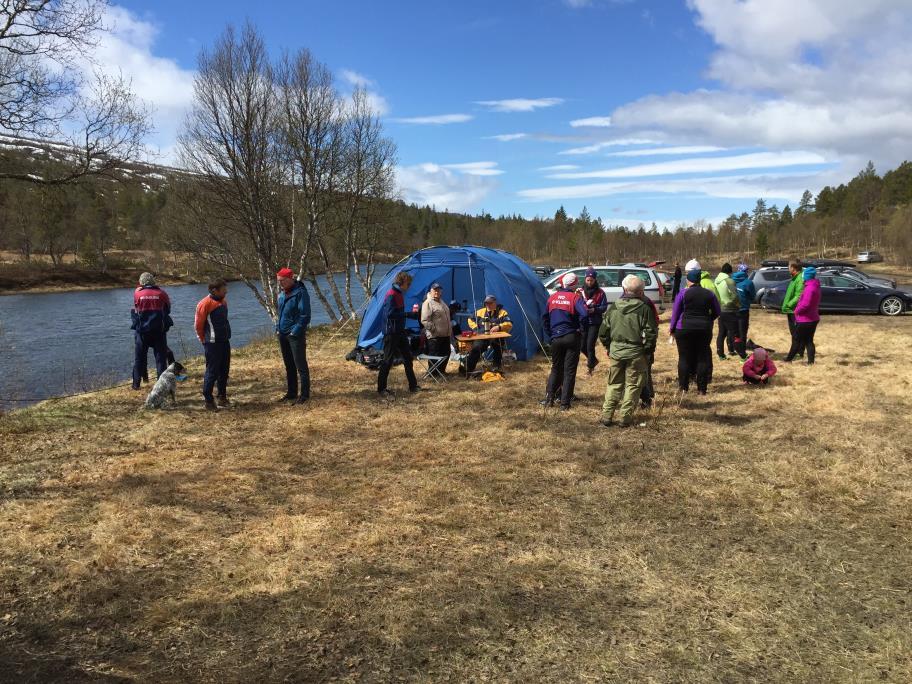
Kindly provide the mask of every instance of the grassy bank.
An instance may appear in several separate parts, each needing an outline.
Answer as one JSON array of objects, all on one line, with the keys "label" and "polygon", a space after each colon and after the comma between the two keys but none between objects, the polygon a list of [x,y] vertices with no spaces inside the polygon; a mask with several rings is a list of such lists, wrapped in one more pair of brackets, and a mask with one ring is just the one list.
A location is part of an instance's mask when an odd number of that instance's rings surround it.
[{"label": "grassy bank", "polygon": [[[775,388],[744,390],[734,361],[717,364],[710,396],[671,400],[675,348],[660,343],[656,367],[661,415],[647,416],[648,427],[610,431],[595,427],[606,368],[577,385],[581,402],[569,416],[538,408],[546,371],[544,360],[514,366],[506,383],[484,385],[459,381],[387,404],[374,398],[374,374],[342,359],[352,340],[311,339],[314,401],[305,409],[276,405],[283,377],[276,349],[265,343],[238,352],[232,370],[235,409],[214,415],[201,411],[195,366],[178,410],[148,414],[137,410],[142,398],[126,388],[44,404],[0,418],[0,680],[69,681],[470,681],[908,681],[912,676],[912,475],[909,420],[912,371],[904,361],[912,318],[825,317],[818,334],[819,365],[784,367]],[[752,337],[781,351],[787,345],[784,319],[756,312]],[[396,389],[404,389],[401,369],[396,368]]]},{"label": "grassy bank", "polygon": [[[137,286],[139,275],[146,269],[140,266],[112,266],[104,272],[97,269],[71,264],[63,264],[56,266],[39,262],[14,262],[12,263],[0,263],[0,295],[26,293],[39,293],[131,287]],[[164,274],[157,274],[157,281],[163,285],[183,284],[197,282],[192,279],[176,275]]]}]

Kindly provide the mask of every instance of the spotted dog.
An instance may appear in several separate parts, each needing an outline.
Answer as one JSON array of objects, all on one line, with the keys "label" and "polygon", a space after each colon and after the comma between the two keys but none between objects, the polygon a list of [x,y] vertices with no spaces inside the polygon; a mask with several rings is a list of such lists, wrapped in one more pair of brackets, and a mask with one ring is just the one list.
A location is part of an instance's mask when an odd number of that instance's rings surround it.
[{"label": "spotted dog", "polygon": [[176,376],[183,372],[184,368],[181,364],[175,361],[159,376],[155,384],[147,397],[145,404],[145,409],[158,409],[165,408],[168,398],[170,397],[172,406],[176,404],[176,399],[175,392],[177,380]]}]

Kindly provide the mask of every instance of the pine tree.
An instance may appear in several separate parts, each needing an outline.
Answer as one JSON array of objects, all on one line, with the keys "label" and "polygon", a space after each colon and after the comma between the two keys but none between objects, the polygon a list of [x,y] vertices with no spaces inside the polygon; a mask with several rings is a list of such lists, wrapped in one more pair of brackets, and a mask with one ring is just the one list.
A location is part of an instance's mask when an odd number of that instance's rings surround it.
[{"label": "pine tree", "polygon": [[814,211],[814,201],[813,196],[810,190],[805,190],[801,198],[796,214],[799,215],[804,215]]}]

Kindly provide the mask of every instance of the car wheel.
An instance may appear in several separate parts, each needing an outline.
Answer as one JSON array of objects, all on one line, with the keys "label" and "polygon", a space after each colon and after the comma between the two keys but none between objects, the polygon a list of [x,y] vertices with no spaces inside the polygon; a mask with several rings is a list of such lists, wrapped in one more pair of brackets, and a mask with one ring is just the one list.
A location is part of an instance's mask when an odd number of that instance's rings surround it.
[{"label": "car wheel", "polygon": [[885,315],[890,316],[895,316],[903,313],[905,307],[903,302],[899,297],[893,296],[889,296],[882,301],[880,305],[880,312]]}]

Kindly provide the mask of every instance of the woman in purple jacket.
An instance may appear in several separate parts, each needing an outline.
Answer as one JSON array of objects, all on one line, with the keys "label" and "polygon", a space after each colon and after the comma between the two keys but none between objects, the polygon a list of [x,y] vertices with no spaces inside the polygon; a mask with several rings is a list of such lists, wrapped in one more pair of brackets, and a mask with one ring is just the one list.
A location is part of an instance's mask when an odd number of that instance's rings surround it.
[{"label": "woman in purple jacket", "polygon": [[820,283],[816,276],[816,269],[812,267],[806,267],[803,272],[804,287],[794,311],[795,321],[795,331],[790,350],[785,361],[791,363],[796,355],[806,354],[808,366],[814,364],[816,350],[814,342],[814,336],[820,319],[819,308],[821,294]]},{"label": "woman in purple jacket", "polygon": [[688,287],[680,292],[675,299],[670,324],[670,335],[674,336],[678,349],[678,380],[680,388],[684,392],[688,391],[691,377],[695,374],[699,394],[706,394],[712,373],[712,353],[711,346],[714,320],[720,316],[720,306],[716,295],[708,289],[699,286],[703,272],[698,267],[687,273]]}]

